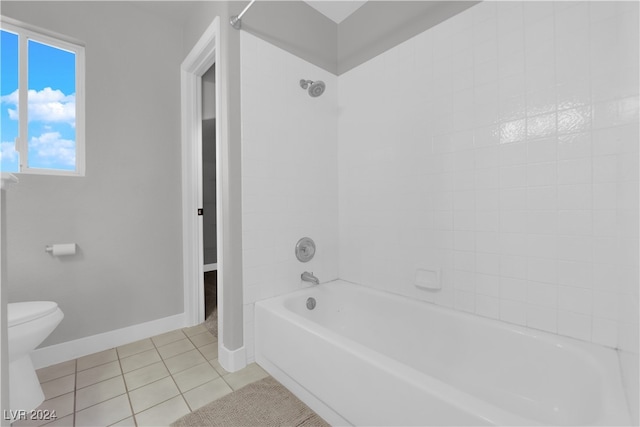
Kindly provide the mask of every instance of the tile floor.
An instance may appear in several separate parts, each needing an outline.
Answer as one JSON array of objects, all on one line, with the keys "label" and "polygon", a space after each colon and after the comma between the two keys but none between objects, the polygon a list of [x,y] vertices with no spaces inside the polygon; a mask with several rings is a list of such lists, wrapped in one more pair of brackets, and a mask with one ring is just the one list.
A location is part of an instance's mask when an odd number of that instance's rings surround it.
[{"label": "tile floor", "polygon": [[53,421],[16,421],[12,426],[139,426],[166,426],[186,414],[243,386],[269,375],[255,363],[235,373],[230,373],[222,368],[217,359],[217,341],[202,324],[194,327],[177,330],[45,368],[37,371],[46,399],[38,409],[56,411],[57,419]]}]

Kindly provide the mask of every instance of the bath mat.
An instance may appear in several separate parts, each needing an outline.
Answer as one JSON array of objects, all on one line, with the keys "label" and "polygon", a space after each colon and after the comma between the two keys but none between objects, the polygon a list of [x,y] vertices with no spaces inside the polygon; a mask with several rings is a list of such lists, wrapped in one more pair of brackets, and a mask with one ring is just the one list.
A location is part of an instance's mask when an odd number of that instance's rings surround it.
[{"label": "bath mat", "polygon": [[212,335],[217,338],[218,336],[218,319],[217,306],[209,315],[205,320],[203,324]]},{"label": "bath mat", "polygon": [[252,426],[269,427],[284,426],[307,427],[330,427],[327,423],[272,377],[267,377],[244,387],[202,407],[174,422],[171,426],[182,427],[201,426],[224,427],[248,427]]}]

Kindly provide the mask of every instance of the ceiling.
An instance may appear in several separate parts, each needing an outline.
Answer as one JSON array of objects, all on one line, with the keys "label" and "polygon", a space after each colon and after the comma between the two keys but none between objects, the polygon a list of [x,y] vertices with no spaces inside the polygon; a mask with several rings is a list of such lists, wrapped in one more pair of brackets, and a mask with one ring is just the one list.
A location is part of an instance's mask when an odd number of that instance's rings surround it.
[{"label": "ceiling", "polygon": [[305,0],[306,3],[337,23],[339,23],[353,13],[359,8],[366,3],[367,0],[342,0],[338,1],[334,0]]},{"label": "ceiling", "polygon": [[[134,5],[158,16],[167,19],[181,26],[193,12],[196,2],[184,1],[133,1],[129,3]],[[350,15],[367,2],[367,0],[305,0],[305,2],[315,9],[335,22],[339,23]]]}]

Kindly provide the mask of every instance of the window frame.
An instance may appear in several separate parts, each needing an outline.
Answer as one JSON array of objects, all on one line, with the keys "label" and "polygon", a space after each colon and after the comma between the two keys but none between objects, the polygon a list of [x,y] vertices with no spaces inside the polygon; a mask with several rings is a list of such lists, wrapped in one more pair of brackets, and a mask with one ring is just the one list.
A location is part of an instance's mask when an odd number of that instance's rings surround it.
[{"label": "window frame", "polygon": [[[19,125],[18,136],[15,141],[15,150],[19,153],[20,159],[17,173],[22,174],[67,176],[85,176],[85,48],[83,44],[69,37],[49,31],[0,15],[0,29],[13,33],[18,35],[18,117]],[[51,46],[58,49],[75,53],[75,149],[75,170],[68,170],[28,167],[28,150],[29,146],[28,137],[28,46],[30,40]]]}]

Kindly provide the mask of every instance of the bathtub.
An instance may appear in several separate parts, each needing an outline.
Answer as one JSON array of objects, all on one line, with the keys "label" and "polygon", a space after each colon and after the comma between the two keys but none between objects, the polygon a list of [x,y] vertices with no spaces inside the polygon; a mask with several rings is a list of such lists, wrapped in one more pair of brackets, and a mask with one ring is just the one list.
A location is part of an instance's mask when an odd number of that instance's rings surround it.
[{"label": "bathtub", "polygon": [[[629,425],[630,421],[615,351],[596,345],[487,319],[338,280],[255,304],[255,353],[257,362],[332,425],[385,426],[434,425]],[[316,306],[311,311],[307,307],[307,298],[315,298]]]}]

